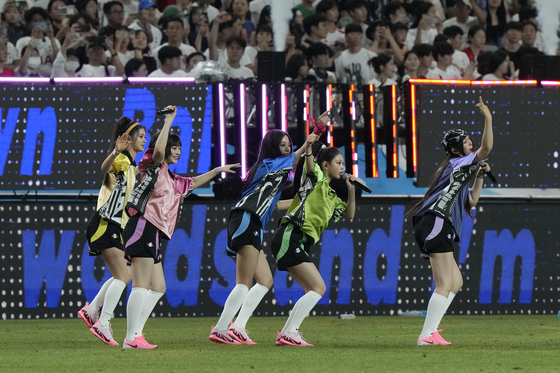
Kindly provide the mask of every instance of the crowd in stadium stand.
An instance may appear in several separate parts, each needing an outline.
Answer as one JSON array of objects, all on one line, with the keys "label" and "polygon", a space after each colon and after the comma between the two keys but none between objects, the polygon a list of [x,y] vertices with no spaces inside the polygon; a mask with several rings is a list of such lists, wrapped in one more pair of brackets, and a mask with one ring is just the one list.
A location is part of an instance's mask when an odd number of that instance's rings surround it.
[{"label": "crowd in stadium stand", "polygon": [[[293,9],[285,44],[286,80],[300,81],[386,85],[397,84],[410,78],[488,80],[518,79],[523,73],[523,64],[544,53],[544,39],[539,27],[534,0],[283,0],[283,5]],[[192,75],[193,68],[201,61],[217,61],[231,79],[248,79],[257,75],[259,51],[274,50],[274,28],[271,19],[271,0],[130,0],[108,1],[86,0],[0,0],[1,17],[0,30],[0,77],[59,77],[142,76],[171,77]]]}]

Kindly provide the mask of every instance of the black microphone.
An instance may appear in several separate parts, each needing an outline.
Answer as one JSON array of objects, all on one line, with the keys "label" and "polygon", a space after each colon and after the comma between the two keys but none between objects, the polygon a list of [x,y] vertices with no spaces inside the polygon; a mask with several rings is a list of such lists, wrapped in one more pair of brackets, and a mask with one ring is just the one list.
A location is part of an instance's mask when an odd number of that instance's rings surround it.
[{"label": "black microphone", "polygon": [[161,115],[170,114],[174,112],[174,109],[170,109],[166,108],[166,109],[159,110],[155,113],[157,113],[157,115]]},{"label": "black microphone", "polygon": [[[486,176],[487,174],[488,176],[493,183],[497,183],[497,179],[496,178],[491,171],[485,172]],[[479,162],[481,163],[481,167],[484,167],[486,164],[483,159]]]},{"label": "black microphone", "polygon": [[[363,190],[369,193],[372,193],[372,190],[366,185],[365,181],[359,178],[358,177],[355,181],[351,181],[351,183],[362,190]],[[350,176],[348,173],[344,172],[341,176],[342,179],[345,180]]]}]

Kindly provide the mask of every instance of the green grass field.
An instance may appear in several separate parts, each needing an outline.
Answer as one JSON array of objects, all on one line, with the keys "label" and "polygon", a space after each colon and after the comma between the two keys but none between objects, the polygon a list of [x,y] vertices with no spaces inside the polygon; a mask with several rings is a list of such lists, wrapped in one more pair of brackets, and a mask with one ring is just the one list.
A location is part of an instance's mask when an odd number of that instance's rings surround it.
[{"label": "green grass field", "polygon": [[[217,318],[150,318],[145,329],[147,340],[160,346],[155,350],[124,350],[120,347],[106,346],[91,334],[80,319],[58,320],[18,320],[0,321],[0,372],[217,372],[428,372],[432,371],[453,372],[560,372],[560,319],[555,316],[445,316],[441,326],[446,330],[441,334],[453,344],[449,346],[415,346],[423,321],[422,317],[358,317],[353,320],[340,320],[334,317],[310,317],[305,320],[301,329],[307,341],[316,346],[304,348],[275,346],[276,330],[282,327],[285,317],[256,317],[250,320],[248,329],[252,330],[251,337],[258,345],[231,346],[214,344],[208,340],[211,324],[216,322]],[[113,324],[115,338],[120,344],[125,337],[126,319],[116,319]]]}]

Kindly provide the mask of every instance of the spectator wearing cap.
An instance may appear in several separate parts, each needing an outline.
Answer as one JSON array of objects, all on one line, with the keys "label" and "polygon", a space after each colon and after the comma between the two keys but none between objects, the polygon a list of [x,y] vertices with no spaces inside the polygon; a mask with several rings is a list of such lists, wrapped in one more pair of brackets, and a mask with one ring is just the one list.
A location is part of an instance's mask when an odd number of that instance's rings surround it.
[{"label": "spectator wearing cap", "polygon": [[[471,0],[457,0],[454,5],[455,13],[455,17],[449,18],[443,22],[443,27],[444,29],[451,26],[458,26],[463,30],[463,34],[466,35],[471,27],[479,24],[479,20],[475,17],[470,15],[472,11],[473,7]],[[465,40],[461,48],[462,50],[468,46]]]},{"label": "spectator wearing cap", "polygon": [[[186,68],[186,57],[197,51],[191,46],[183,43],[183,38],[184,26],[183,22],[181,18],[173,16],[169,18],[165,17],[164,31],[168,38],[168,42],[163,44],[155,49],[153,51],[154,55],[159,57],[159,51],[163,48],[167,46],[172,46],[178,48],[182,52],[181,63],[181,67],[184,71]],[[168,6],[164,11],[164,17],[168,8],[172,6]],[[158,60],[158,66],[161,67],[161,61]]]},{"label": "spectator wearing cap", "polygon": [[157,7],[156,3],[152,0],[141,0],[138,7],[139,11],[139,17],[130,24],[129,29],[136,30],[143,30],[148,38],[149,45],[151,50],[154,50],[161,45],[162,39],[162,32],[156,27],[152,24],[151,20],[157,17]]},{"label": "spectator wearing cap", "polygon": [[338,82],[341,83],[361,85],[365,84],[374,78],[374,72],[372,68],[369,64],[370,60],[377,55],[373,52],[362,47],[363,29],[359,24],[350,23],[346,26],[345,31],[346,43],[349,48],[342,52],[339,57],[335,59],[335,66]]},{"label": "spectator wearing cap", "polygon": [[112,53],[112,60],[119,64],[122,70],[118,72],[116,66],[108,64],[107,57],[105,54],[107,47],[102,43],[95,41],[88,44],[86,48],[86,55],[89,59],[89,63],[83,65],[81,69],[77,71],[77,76],[82,77],[95,77],[116,76],[124,74],[124,69],[116,54]]},{"label": "spectator wearing cap", "polygon": [[181,57],[183,56],[182,52],[179,48],[174,46],[167,45],[161,47],[158,52],[158,58],[161,63],[160,68],[148,75],[151,77],[176,77],[189,76],[181,67],[183,62]]}]

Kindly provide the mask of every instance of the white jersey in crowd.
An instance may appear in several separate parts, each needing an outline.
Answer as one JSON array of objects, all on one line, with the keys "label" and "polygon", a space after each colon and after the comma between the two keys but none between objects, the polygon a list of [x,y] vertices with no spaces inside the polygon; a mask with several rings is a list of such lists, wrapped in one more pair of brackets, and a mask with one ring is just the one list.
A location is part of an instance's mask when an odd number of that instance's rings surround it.
[{"label": "white jersey in crowd", "polygon": [[76,72],[76,75],[80,77],[95,77],[116,76],[116,67],[111,65],[103,66],[105,65],[97,66],[93,66],[89,64],[84,64],[80,70]]},{"label": "white jersey in crowd", "polygon": [[240,66],[239,68],[233,68],[226,63],[224,66],[226,67],[225,69],[225,73],[227,74],[229,78],[242,80],[244,79],[253,78],[254,74],[252,70],[244,66]]},{"label": "white jersey in crowd", "polygon": [[[437,29],[433,28],[429,28],[431,29],[421,31],[421,44],[428,44],[433,45],[435,38],[438,34]],[[418,29],[414,28],[409,30],[407,36],[405,43],[409,50],[414,47]]]},{"label": "white jersey in crowd", "polygon": [[369,61],[372,58],[377,56],[376,53],[362,47],[359,52],[352,54],[347,50],[343,51],[339,57],[334,61],[339,84],[340,83],[352,83],[360,85],[365,84],[375,77],[374,69],[369,65]]},{"label": "white jersey in crowd", "polygon": [[455,68],[454,70],[451,66],[447,68],[447,71],[444,71],[437,67],[433,69],[430,69],[426,75],[427,80],[428,79],[453,79],[458,80],[462,79],[462,77],[458,70]]},{"label": "white jersey in crowd", "polygon": [[452,62],[460,71],[464,71],[464,70],[470,63],[469,56],[468,58],[467,54],[459,50],[455,50],[453,55],[452,56]]},{"label": "white jersey in crowd", "polygon": [[160,69],[157,69],[147,76],[150,77],[183,77],[190,76],[188,73],[182,70],[177,70],[175,71],[171,74],[167,74]]},{"label": "white jersey in crowd", "polygon": [[[52,65],[56,57],[53,50],[51,40],[46,37],[38,41],[37,48],[38,52],[41,59],[41,65],[36,69],[36,73],[42,76],[50,77],[52,70]],[[21,57],[23,48],[28,45],[32,37],[28,36],[19,39],[16,44],[16,48],[18,52],[18,59],[22,58]],[[54,39],[55,43],[59,50],[61,47],[60,42],[56,39]]]},{"label": "white jersey in crowd", "polygon": [[345,39],[345,32],[338,28],[336,28],[334,32],[330,32],[328,33],[326,38],[322,40],[322,42],[329,46],[332,46],[338,42],[338,43],[342,43],[344,46],[346,42]]}]

